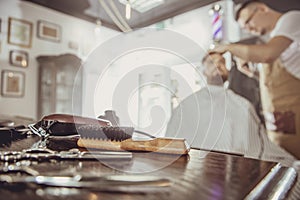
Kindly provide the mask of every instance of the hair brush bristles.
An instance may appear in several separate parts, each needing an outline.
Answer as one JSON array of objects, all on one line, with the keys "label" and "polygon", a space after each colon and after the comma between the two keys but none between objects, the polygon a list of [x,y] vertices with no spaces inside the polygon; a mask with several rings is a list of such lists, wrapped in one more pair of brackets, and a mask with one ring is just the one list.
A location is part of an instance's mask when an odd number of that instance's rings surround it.
[{"label": "hair brush bristles", "polygon": [[78,133],[80,134],[81,138],[94,139],[98,139],[116,141],[122,141],[131,138],[134,131],[134,128],[132,127],[120,127],[106,126],[88,125],[83,125],[79,127],[78,128]]}]

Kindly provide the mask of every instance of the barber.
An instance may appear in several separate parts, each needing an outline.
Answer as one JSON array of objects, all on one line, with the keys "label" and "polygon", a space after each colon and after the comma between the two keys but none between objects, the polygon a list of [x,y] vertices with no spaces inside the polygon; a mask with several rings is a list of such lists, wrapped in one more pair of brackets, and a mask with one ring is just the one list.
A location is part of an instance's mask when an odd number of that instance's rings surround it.
[{"label": "barber", "polygon": [[234,55],[246,61],[264,64],[260,70],[260,83],[263,107],[265,113],[266,125],[269,130],[268,135],[270,139],[290,152],[299,159],[300,157],[300,65],[300,11],[289,11],[284,14],[272,9],[264,3],[252,0],[244,3],[237,10],[235,17],[240,26],[255,35],[262,35],[270,33],[270,40],[264,44],[247,45],[243,44],[230,44],[217,46],[212,52],[224,53],[228,51]]}]

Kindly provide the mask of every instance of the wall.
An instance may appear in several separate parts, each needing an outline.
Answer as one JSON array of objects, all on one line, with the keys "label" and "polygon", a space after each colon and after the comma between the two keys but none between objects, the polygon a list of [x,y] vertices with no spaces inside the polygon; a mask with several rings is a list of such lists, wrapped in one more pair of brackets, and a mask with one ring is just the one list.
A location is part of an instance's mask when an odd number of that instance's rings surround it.
[{"label": "wall", "polygon": [[[99,35],[95,35],[94,32],[95,25],[91,23],[39,6],[31,3],[17,0],[0,0],[0,17],[2,21],[0,38],[1,42],[0,61],[0,70],[8,70],[21,71],[25,73],[25,95],[20,98],[12,98],[0,96],[0,114],[4,114],[24,116],[36,119],[37,110],[38,68],[35,58],[40,55],[57,55],[67,53],[72,53],[84,59],[92,48],[93,48],[98,44],[113,36],[116,32],[102,27]],[[33,31],[32,44],[31,48],[25,48],[13,45],[7,43],[8,21],[8,17],[10,17],[27,20],[33,24]],[[37,20],[43,20],[54,23],[61,26],[62,30],[62,37],[59,43],[43,40],[37,37]],[[17,67],[9,65],[9,50],[25,50],[29,55],[29,66],[26,68]],[[76,50],[70,49],[67,44],[71,41],[77,42],[80,47]]]}]

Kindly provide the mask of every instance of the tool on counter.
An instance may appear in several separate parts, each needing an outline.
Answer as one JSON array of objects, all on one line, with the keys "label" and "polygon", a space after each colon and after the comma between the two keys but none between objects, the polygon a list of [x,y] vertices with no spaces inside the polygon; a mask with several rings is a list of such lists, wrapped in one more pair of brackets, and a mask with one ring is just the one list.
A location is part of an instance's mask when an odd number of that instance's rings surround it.
[{"label": "tool on counter", "polygon": [[[95,119],[64,114],[54,114],[43,117],[39,122],[28,126],[32,131],[32,132],[40,136],[41,138],[46,139],[50,137],[61,136],[80,135],[77,145],[80,147],[119,151],[143,151],[173,154],[185,155],[189,153],[189,148],[185,140],[186,139],[170,138],[156,138],[150,134],[136,130],[132,127],[119,127],[111,126],[111,122],[101,119]],[[134,140],[132,136],[134,132],[149,137],[149,139],[142,139]]]},{"label": "tool on counter", "polygon": [[[171,138],[156,138],[146,133],[139,131],[135,131],[133,127],[104,127],[93,125],[84,125],[78,128],[78,132],[80,135],[77,145],[81,147],[121,151],[119,150],[134,151],[139,151],[154,152],[170,154],[175,154],[184,155],[188,154],[189,150],[188,144],[186,143],[185,139]],[[140,139],[136,140],[132,139],[133,132],[135,132],[146,135],[150,138],[148,139]]]},{"label": "tool on counter", "polygon": [[[124,174],[122,175],[108,175],[97,177],[84,177],[80,175],[72,176],[40,176],[42,175],[34,176],[16,176],[0,175],[0,183],[9,184],[20,184],[33,183],[39,185],[59,187],[82,188],[92,189],[100,191],[119,191],[125,188],[129,189],[129,191],[125,190],[123,192],[130,192],[130,188],[137,191],[139,187],[147,188],[152,187],[152,188],[161,187],[166,187],[171,185],[171,181],[168,179],[155,176],[135,175],[128,175]],[[122,186],[123,188],[117,188]]]},{"label": "tool on counter", "polygon": [[50,136],[63,136],[78,135],[77,131],[78,127],[83,126],[81,125],[91,124],[99,126],[111,126],[111,123],[109,121],[102,119],[97,119],[78,116],[71,115],[67,114],[54,114],[45,116],[39,121],[37,123],[28,125],[29,128],[34,134],[38,135],[43,138],[46,138]]},{"label": "tool on counter", "polygon": [[28,150],[18,151],[6,151],[0,152],[0,161],[5,162],[10,162],[8,163],[17,162],[23,160],[37,161],[39,162],[43,161],[56,160],[96,160],[94,159],[101,160],[121,160],[126,159],[124,160],[132,159],[132,153],[128,152],[122,152],[100,151],[81,151],[77,149],[72,149],[68,151],[62,151],[58,152],[47,149],[26,149]]}]

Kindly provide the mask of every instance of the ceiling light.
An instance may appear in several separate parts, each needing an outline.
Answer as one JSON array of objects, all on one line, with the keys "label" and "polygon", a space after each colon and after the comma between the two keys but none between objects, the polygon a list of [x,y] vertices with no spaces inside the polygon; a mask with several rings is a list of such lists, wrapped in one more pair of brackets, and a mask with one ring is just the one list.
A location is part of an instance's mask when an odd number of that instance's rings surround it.
[{"label": "ceiling light", "polygon": [[[163,4],[164,2],[164,0],[130,0],[130,4],[131,8],[141,13],[143,13],[148,11]],[[128,2],[127,0],[120,0],[118,1],[126,6]]]}]

